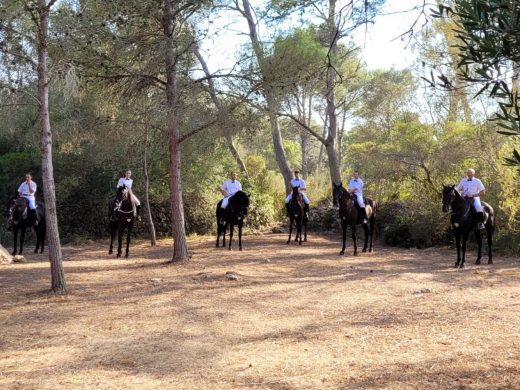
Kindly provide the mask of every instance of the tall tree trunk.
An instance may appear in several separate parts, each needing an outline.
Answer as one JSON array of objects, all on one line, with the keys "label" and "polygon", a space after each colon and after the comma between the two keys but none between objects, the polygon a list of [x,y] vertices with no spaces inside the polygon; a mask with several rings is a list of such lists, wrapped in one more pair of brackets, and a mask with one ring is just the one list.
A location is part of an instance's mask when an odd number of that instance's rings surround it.
[{"label": "tall tree trunk", "polygon": [[46,218],[46,230],[48,242],[48,249],[51,268],[51,288],[54,293],[58,294],[62,294],[66,293],[66,286],[63,267],[61,247],[56,209],[55,186],[53,174],[52,143],[52,134],[49,115],[49,99],[47,59],[48,55],[48,21],[51,4],[47,5],[46,0],[38,0],[38,6],[39,26],[36,26],[38,37],[38,64],[37,68],[38,80],[39,102],[38,106],[40,127],[40,146],[42,158],[42,171]]},{"label": "tall tree trunk", "polygon": [[208,80],[209,92],[212,100],[216,107],[221,120],[219,122],[224,128],[224,135],[230,152],[241,170],[246,177],[249,177],[246,166],[235,146],[233,139],[232,128],[229,124],[231,123],[229,112],[220,101],[217,95],[213,80],[206,62],[202,56],[198,48],[196,48],[195,53]]},{"label": "tall tree trunk", "polygon": [[163,29],[166,40],[165,55],[166,76],[167,80],[166,88],[167,102],[169,111],[168,116],[169,148],[170,157],[169,166],[169,179],[172,233],[174,242],[172,262],[179,262],[189,260],[188,250],[185,229],[181,181],[181,158],[180,135],[179,120],[177,114],[178,93],[176,59],[176,45],[173,37],[174,23],[173,0],[164,0],[164,6]]},{"label": "tall tree trunk", "polygon": [[329,11],[327,23],[328,31],[328,40],[329,48],[327,74],[327,88],[326,92],[327,110],[329,127],[325,147],[327,152],[331,179],[334,183],[339,184],[341,180],[339,161],[335,144],[337,136],[337,120],[335,99],[336,70],[333,64],[337,50],[337,43],[339,36],[339,32],[335,22],[335,18],[336,0],[329,0]]},{"label": "tall tree trunk", "polygon": [[[273,144],[276,160],[285,182],[287,195],[291,192],[290,182],[293,178],[292,171],[288,164],[283,147],[283,142],[278,119],[278,111],[279,105],[275,94],[269,85],[265,85],[264,90],[264,95],[267,102],[269,118],[271,127]],[[256,27],[252,14],[249,0],[242,0],[243,8],[244,8],[243,13],[247,20],[248,24],[251,42],[262,74],[265,75],[262,69],[262,65],[264,60],[264,54],[257,34]]]},{"label": "tall tree trunk", "polygon": [[143,162],[144,184],[145,188],[144,195],[144,212],[146,223],[147,224],[150,236],[150,242],[151,246],[156,246],[156,232],[151,212],[149,198],[149,183],[148,166],[147,157],[148,139],[145,140],[144,157]]}]

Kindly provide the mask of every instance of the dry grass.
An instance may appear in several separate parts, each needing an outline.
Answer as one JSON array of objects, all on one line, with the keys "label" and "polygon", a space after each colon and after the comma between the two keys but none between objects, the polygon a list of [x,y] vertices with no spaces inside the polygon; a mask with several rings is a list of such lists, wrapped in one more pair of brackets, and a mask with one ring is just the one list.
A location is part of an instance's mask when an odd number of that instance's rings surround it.
[{"label": "dry grass", "polygon": [[[302,247],[285,245],[283,235],[246,237],[244,252],[215,249],[213,239],[198,239],[190,244],[195,253],[190,264],[178,266],[164,264],[171,255],[171,241],[162,241],[156,248],[149,248],[145,241],[133,246],[130,260],[119,260],[106,255],[106,243],[64,248],[66,276],[70,292],[66,297],[49,296],[41,292],[49,286],[50,275],[45,255],[29,256],[30,264],[0,265],[0,388],[11,389],[221,389],[244,388],[269,389],[520,389],[520,263],[514,259],[497,258],[495,266],[475,266],[470,262],[465,270],[452,269],[454,252],[446,250],[409,251],[391,248],[377,248],[374,254],[339,257],[339,239],[311,236],[311,241]],[[239,281],[227,280],[224,273],[231,270],[238,272]]]}]

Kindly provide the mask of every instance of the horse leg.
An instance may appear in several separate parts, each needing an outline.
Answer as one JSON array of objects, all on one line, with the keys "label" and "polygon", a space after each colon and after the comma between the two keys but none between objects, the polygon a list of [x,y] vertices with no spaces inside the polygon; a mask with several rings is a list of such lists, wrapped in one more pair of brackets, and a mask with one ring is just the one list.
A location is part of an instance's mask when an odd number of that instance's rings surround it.
[{"label": "horse leg", "polygon": [[20,237],[20,242],[18,255],[19,254],[21,255],[23,251],[23,247],[25,235],[26,229],[27,228],[23,227],[21,228]]},{"label": "horse leg", "polygon": [[353,255],[356,256],[358,255],[357,244],[356,228],[356,224],[354,222],[351,226],[352,233],[352,237],[354,246],[354,250]]},{"label": "horse leg", "polygon": [[346,244],[346,235],[347,225],[345,221],[346,220],[342,220],[342,249],[339,254],[344,256]]},{"label": "horse leg", "polygon": [[487,235],[488,253],[488,264],[493,264],[492,253],[492,241],[493,231],[493,227],[492,225],[488,225],[486,231]]},{"label": "horse leg", "polygon": [[126,248],[125,254],[125,258],[128,258],[129,256],[129,249],[131,238],[131,233],[133,225],[133,220],[132,222],[127,228]]},{"label": "horse leg", "polygon": [[457,230],[455,230],[455,239],[456,243],[457,259],[455,264],[455,268],[459,268],[458,267],[461,261],[461,236],[459,231]]},{"label": "horse leg", "polygon": [[39,232],[38,226],[34,226],[34,229],[36,237],[36,245],[35,249],[33,253],[38,253],[38,251],[40,244],[40,230]]},{"label": "horse leg", "polygon": [[17,251],[18,232],[18,226],[15,225],[13,228],[13,240],[14,238],[13,245],[14,248],[12,254],[13,256],[16,255]]},{"label": "horse leg", "polygon": [[242,233],[243,221],[239,221],[238,226],[239,245],[239,250],[242,251],[242,240],[241,242],[242,237]]},{"label": "horse leg", "polygon": [[219,246],[219,240],[221,232],[221,226],[217,218],[217,231],[216,248],[220,247]]},{"label": "horse leg", "polygon": [[234,226],[235,225],[230,223],[229,225],[230,229],[229,238],[229,245],[228,249],[231,250],[233,234]]},{"label": "horse leg", "polygon": [[222,229],[222,247],[224,248],[226,246],[225,239],[226,232],[228,227],[228,223],[226,221],[226,225],[225,223]]},{"label": "horse leg", "polygon": [[110,240],[109,255],[113,254],[113,244],[116,232],[116,228],[114,223],[112,222],[109,223],[110,236]]},{"label": "horse leg", "polygon": [[478,249],[476,262],[475,263],[476,265],[480,265],[481,264],[482,246],[482,239],[480,231],[477,229],[474,230],[474,231]]},{"label": "horse leg", "polygon": [[368,222],[370,223],[369,232],[370,237],[369,252],[372,253],[373,251],[373,239],[375,227],[375,220],[372,220]]},{"label": "horse leg", "polygon": [[44,223],[43,225],[41,221],[40,222],[38,226],[39,232],[40,249],[40,253],[43,253],[44,249],[44,245],[46,233],[46,226]]},{"label": "horse leg", "polygon": [[369,233],[369,229],[367,225],[368,224],[363,224],[365,225],[362,225],[364,232],[364,246],[362,250],[363,253],[367,252],[368,245]]},{"label": "horse leg", "polygon": [[291,215],[290,219],[289,232],[289,236],[287,242],[287,244],[290,244],[292,232],[293,218]]},{"label": "horse leg", "polygon": [[464,233],[462,236],[461,255],[461,262],[459,267],[462,268],[464,268],[465,259],[466,251],[466,246],[468,237],[468,233]]},{"label": "horse leg", "polygon": [[118,258],[121,257],[122,253],[122,239],[124,227],[124,225],[120,224],[118,226],[118,247],[117,256]]},{"label": "horse leg", "polygon": [[301,218],[297,220],[297,236],[299,239],[299,245],[302,245],[302,222]]},{"label": "horse leg", "polygon": [[303,225],[304,231],[304,242],[307,242],[307,221],[304,217]]}]

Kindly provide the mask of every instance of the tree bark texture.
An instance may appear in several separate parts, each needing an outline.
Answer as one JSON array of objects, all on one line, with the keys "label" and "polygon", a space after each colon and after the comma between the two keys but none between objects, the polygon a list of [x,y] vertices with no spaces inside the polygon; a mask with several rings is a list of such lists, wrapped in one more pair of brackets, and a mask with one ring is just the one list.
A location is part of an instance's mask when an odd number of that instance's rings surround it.
[{"label": "tree bark texture", "polygon": [[144,195],[144,212],[146,223],[147,224],[150,236],[150,242],[151,246],[156,246],[156,231],[151,212],[149,198],[149,178],[148,171],[147,154],[148,142],[146,139],[145,144],[143,164],[144,184],[145,188]]},{"label": "tree bark texture", "polygon": [[170,155],[169,168],[169,180],[171,213],[172,233],[174,242],[172,262],[180,262],[189,260],[185,228],[184,213],[182,196],[181,175],[181,158],[180,135],[179,121],[177,113],[178,94],[176,56],[176,44],[173,36],[174,24],[174,19],[173,0],[164,0],[163,28],[165,39],[165,55],[166,77],[167,81],[166,86],[167,101],[169,112],[168,116],[169,150]]},{"label": "tree bark texture", "polygon": [[46,3],[46,0],[38,0],[38,6],[39,26],[36,26],[38,33],[38,64],[37,69],[38,81],[40,136],[40,147],[42,159],[42,174],[44,198],[45,202],[46,226],[46,231],[48,243],[48,250],[51,269],[51,288],[54,293],[58,294],[62,294],[66,293],[66,285],[65,281],[57,216],[54,178],[53,173],[52,142],[52,133],[49,115],[49,105],[48,70],[47,66],[48,48],[48,29],[49,7]]}]

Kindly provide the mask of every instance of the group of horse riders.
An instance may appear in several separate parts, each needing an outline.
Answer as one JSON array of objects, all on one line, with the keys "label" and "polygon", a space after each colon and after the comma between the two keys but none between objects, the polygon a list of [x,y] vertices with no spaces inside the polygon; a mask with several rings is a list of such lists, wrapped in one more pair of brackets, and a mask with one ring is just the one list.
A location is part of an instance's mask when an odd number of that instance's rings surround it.
[{"label": "group of horse riders", "polygon": [[[466,177],[461,180],[457,186],[463,197],[471,201],[477,214],[478,227],[479,231],[484,229],[484,217],[483,208],[480,199],[485,193],[485,188],[481,180],[475,177],[475,169],[469,168],[466,172]],[[18,189],[18,196],[26,199],[29,207],[29,213],[28,217],[33,220],[35,225],[39,224],[36,212],[36,207],[35,195],[37,188],[37,184],[32,180],[32,176],[28,173]],[[363,181],[360,177],[358,171],[354,171],[348,186],[348,190],[352,192],[356,199],[361,221],[365,225],[367,222],[367,217],[363,194]],[[237,192],[242,190],[242,185],[237,179],[236,173],[232,172],[229,178],[219,188],[224,198],[221,206],[224,210],[228,206],[230,198]],[[300,170],[294,170],[294,178],[289,182],[293,188],[298,187],[305,206],[305,213],[308,213],[309,207],[309,200],[306,194],[306,182],[300,176]],[[126,170],[123,176],[118,180],[117,187],[118,189],[124,186],[131,190],[133,183],[131,177],[132,173],[131,170]],[[132,192],[132,199],[138,210],[140,207],[140,201]],[[287,212],[289,214],[289,203],[292,198],[292,193],[286,197],[285,201]]]}]

